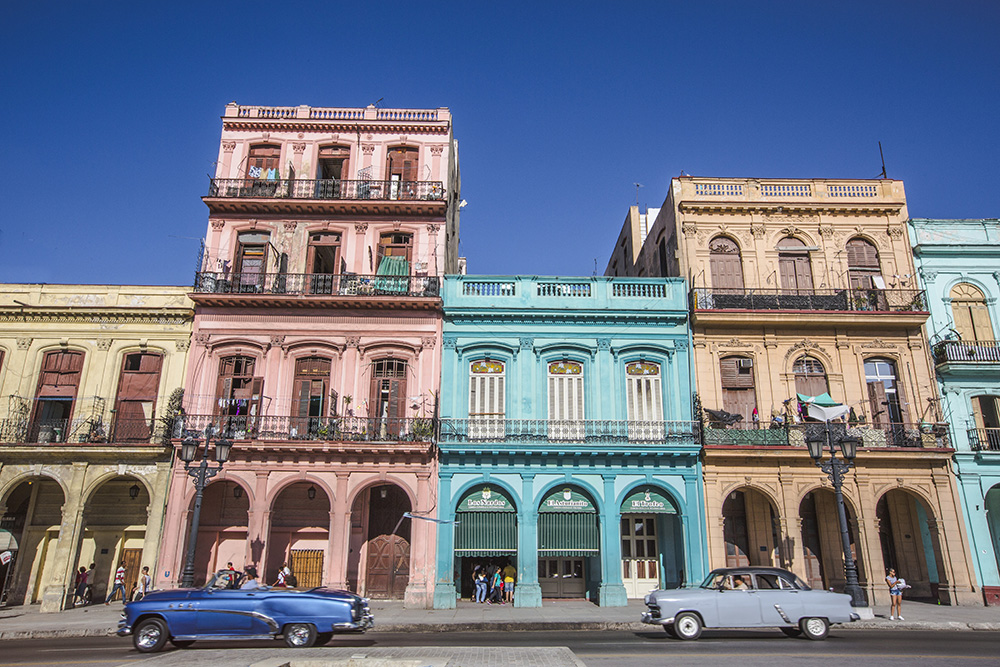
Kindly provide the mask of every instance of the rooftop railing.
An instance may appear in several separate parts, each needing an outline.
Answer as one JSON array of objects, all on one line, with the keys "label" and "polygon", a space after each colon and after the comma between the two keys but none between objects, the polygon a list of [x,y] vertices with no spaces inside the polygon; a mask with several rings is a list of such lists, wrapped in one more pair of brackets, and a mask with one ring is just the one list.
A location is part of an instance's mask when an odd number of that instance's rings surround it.
[{"label": "rooftop railing", "polygon": [[362,108],[313,107],[306,105],[287,107],[240,105],[233,103],[226,106],[225,118],[280,120],[359,121],[427,122],[443,122],[451,120],[450,112],[447,108],[429,109],[388,109],[371,106]]},{"label": "rooftop railing", "polygon": [[442,181],[345,180],[323,179],[292,179],[212,178],[208,193],[208,198],[245,198],[268,199],[285,198],[311,200],[442,200],[446,197]]},{"label": "rooftop railing", "polygon": [[52,420],[31,420],[16,418],[0,419],[0,442],[10,444],[20,443],[49,445],[86,443],[91,444],[105,443],[126,444],[161,443],[163,436],[163,426],[155,420],[116,419],[107,424],[92,418],[83,418]]},{"label": "rooftop railing", "polygon": [[687,201],[703,199],[716,199],[754,201],[792,200],[798,202],[829,200],[840,202],[846,200],[862,201],[885,200],[903,202],[902,188],[900,182],[883,179],[876,181],[831,181],[823,179],[796,179],[792,180],[770,179],[720,179],[688,177],[680,179],[682,191],[679,198]]},{"label": "rooftop railing", "polygon": [[534,420],[494,418],[468,419],[441,419],[440,440],[444,443],[480,442],[535,443],[591,443],[595,444],[618,443],[647,444],[690,444],[696,439],[697,423],[682,421],[583,420]]},{"label": "rooftop railing", "polygon": [[975,451],[996,451],[1000,452],[1000,428],[981,428],[977,429],[968,429],[968,436],[971,448]]},{"label": "rooftop railing", "polygon": [[795,310],[820,311],[891,312],[927,312],[925,293],[921,290],[845,289],[761,289],[706,288],[692,289],[692,297],[695,310]]},{"label": "rooftop railing", "polygon": [[196,276],[193,288],[194,293],[209,294],[336,296],[350,297],[379,296],[438,297],[440,292],[440,278],[433,276],[408,276],[340,274],[243,273],[199,272]]},{"label": "rooftop railing", "polygon": [[[951,444],[946,424],[911,423],[857,424],[831,423],[832,437],[852,436],[859,439],[861,447],[874,448],[884,447],[921,448],[950,448]],[[821,436],[825,424],[813,422],[789,425],[770,425],[748,422],[738,422],[730,427],[705,427],[702,432],[704,445],[739,446],[755,447],[766,446],[777,446],[806,447],[806,440],[811,436]]]},{"label": "rooftop railing", "polygon": [[1000,363],[1000,342],[991,340],[983,341],[943,341],[934,345],[933,351],[936,364],[953,363],[992,364]]},{"label": "rooftop railing", "polygon": [[187,433],[202,432],[209,426],[213,427],[218,437],[235,440],[282,441],[298,441],[302,440],[336,442],[433,442],[437,423],[435,419],[422,417],[396,419],[392,418],[346,417],[308,417],[233,415],[188,415],[178,418],[174,426],[173,438],[181,438]]}]

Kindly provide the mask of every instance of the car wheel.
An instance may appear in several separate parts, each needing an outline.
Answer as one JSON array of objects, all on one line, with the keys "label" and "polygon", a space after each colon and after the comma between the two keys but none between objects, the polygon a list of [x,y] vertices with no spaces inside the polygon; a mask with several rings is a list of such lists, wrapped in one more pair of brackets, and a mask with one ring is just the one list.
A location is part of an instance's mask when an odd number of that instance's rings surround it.
[{"label": "car wheel", "polygon": [[802,630],[798,628],[794,627],[782,627],[778,629],[788,637],[796,638],[802,636]]},{"label": "car wheel", "polygon": [[673,624],[665,624],[661,626],[664,630],[670,637],[677,638],[677,635],[674,628]]},{"label": "car wheel", "polygon": [[827,637],[829,630],[829,622],[824,618],[811,617],[813,618],[804,618],[800,620],[800,628],[802,632],[808,639],[818,641],[823,640]]},{"label": "car wheel", "polygon": [[317,636],[315,627],[311,624],[295,623],[286,625],[283,632],[285,642],[288,647],[295,648],[304,648],[312,646],[316,642]]},{"label": "car wheel", "polygon": [[176,640],[171,638],[170,643],[175,647],[180,649],[184,649],[189,647],[194,644],[194,640]]},{"label": "car wheel", "polygon": [[160,651],[165,644],[168,638],[168,632],[166,624],[161,618],[149,618],[140,622],[133,631],[133,644],[136,650],[142,653],[150,653]]},{"label": "car wheel", "polygon": [[320,646],[324,645],[330,642],[334,636],[334,632],[323,632],[321,633],[317,633],[316,638],[315,645]]},{"label": "car wheel", "polygon": [[689,612],[684,612],[676,616],[673,626],[673,632],[679,639],[686,640],[695,640],[700,637],[702,630],[702,624],[700,619],[696,614]]}]

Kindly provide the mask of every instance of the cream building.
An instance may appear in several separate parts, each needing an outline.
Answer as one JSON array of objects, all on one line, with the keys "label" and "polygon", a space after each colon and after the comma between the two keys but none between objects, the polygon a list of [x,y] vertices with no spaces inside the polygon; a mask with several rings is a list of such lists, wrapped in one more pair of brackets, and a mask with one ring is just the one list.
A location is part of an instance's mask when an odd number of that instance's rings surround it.
[{"label": "cream building", "polygon": [[161,419],[167,414],[173,390],[183,386],[194,308],[182,287],[7,284],[0,286],[0,524],[0,552],[11,551],[14,560],[0,568],[3,604],[41,603],[41,611],[59,611],[73,603],[73,583],[78,569],[94,563],[93,601],[108,593],[118,563],[125,561],[129,589],[145,564],[154,572],[172,458]]},{"label": "cream building", "polygon": [[853,553],[870,602],[888,603],[884,570],[893,566],[913,587],[907,595],[950,603],[982,603],[975,586],[951,463],[952,450],[943,425],[923,326],[928,317],[927,301],[917,282],[905,224],[908,217],[903,182],[891,180],[783,180],[674,178],[667,198],[638,253],[626,241],[634,226],[626,224],[608,266],[609,275],[686,276],[691,288],[694,363],[700,402],[706,416],[703,453],[710,563],[712,567],[743,564],[787,566],[815,586],[843,588],[843,557],[832,487],[803,447],[808,427],[798,397],[828,394],[834,402],[851,406],[850,431],[862,440],[855,466],[844,485]]}]

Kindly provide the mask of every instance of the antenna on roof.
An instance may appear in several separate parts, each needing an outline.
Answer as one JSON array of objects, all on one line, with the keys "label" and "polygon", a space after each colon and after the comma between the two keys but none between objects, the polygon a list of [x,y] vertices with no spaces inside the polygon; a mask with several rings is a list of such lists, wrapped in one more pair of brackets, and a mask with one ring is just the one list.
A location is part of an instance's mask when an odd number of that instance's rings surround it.
[{"label": "antenna on roof", "polygon": [[384,97],[381,97],[369,106],[373,107],[378,108],[378,105],[383,101]]},{"label": "antenna on roof", "polygon": [[887,179],[887,176],[884,157],[880,140],[878,143],[880,152],[880,156],[882,164],[882,171],[879,178],[883,179]]},{"label": "antenna on roof", "polygon": [[639,202],[639,189],[645,185],[638,183],[637,182],[633,184],[636,186],[636,206],[638,206]]}]

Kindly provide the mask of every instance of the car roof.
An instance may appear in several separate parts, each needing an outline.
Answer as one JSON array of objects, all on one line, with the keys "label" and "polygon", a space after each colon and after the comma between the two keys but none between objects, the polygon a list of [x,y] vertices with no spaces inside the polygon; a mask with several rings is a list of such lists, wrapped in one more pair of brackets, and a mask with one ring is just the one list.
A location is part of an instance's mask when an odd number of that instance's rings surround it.
[{"label": "car roof", "polygon": [[714,573],[727,574],[778,574],[793,578],[795,575],[791,572],[782,568],[762,566],[747,566],[741,567],[717,568],[711,571]]}]

